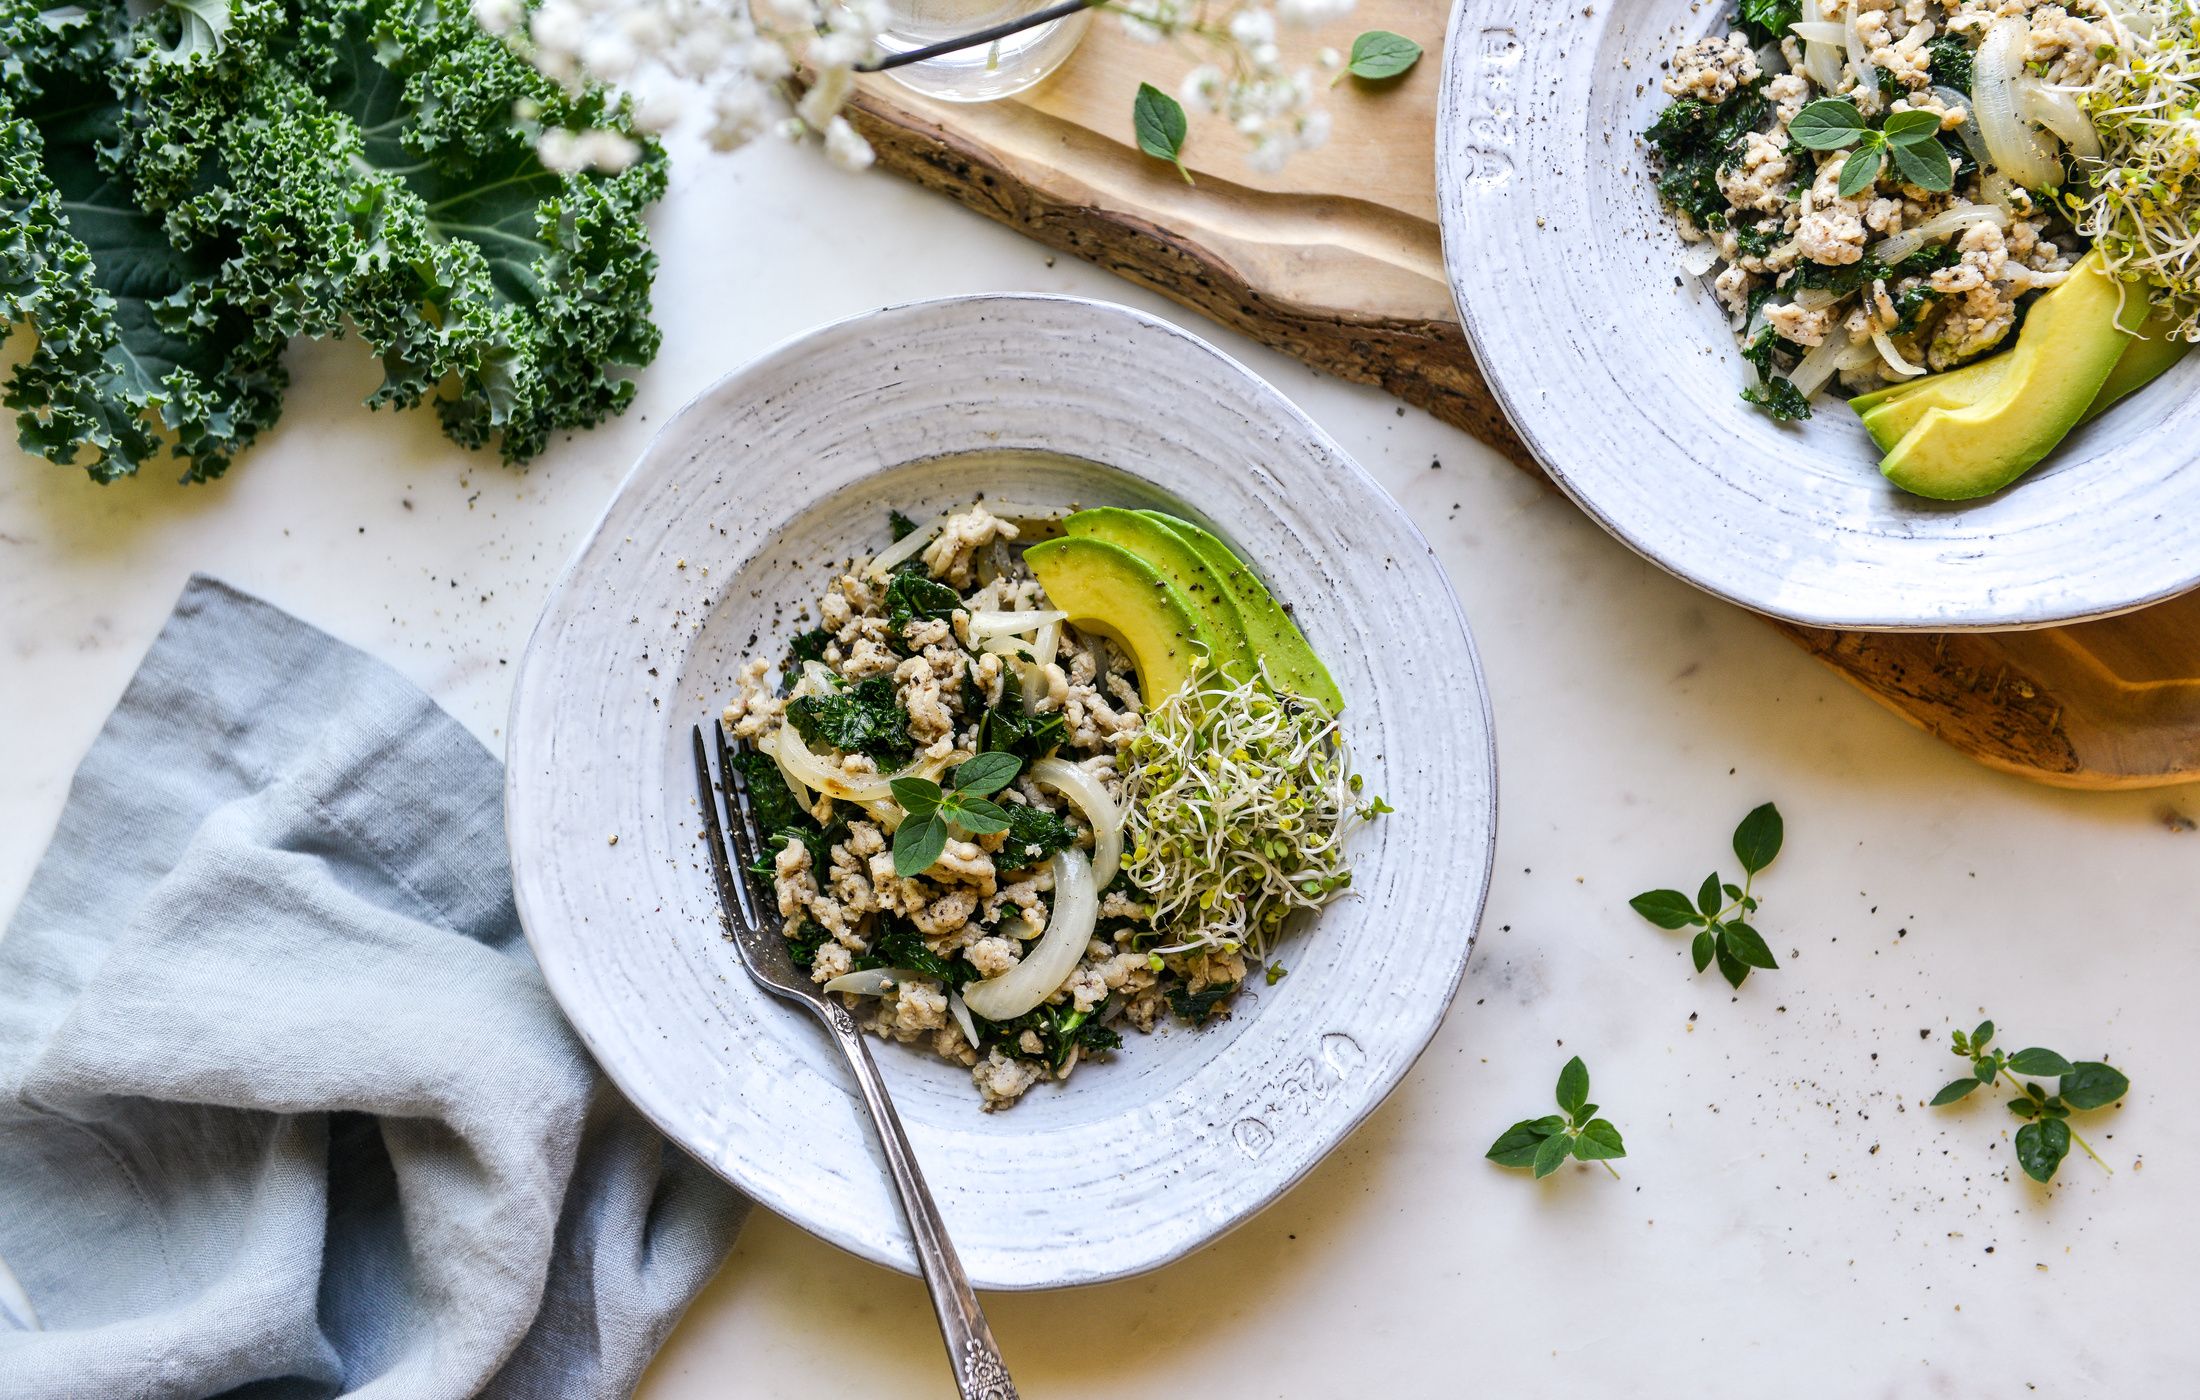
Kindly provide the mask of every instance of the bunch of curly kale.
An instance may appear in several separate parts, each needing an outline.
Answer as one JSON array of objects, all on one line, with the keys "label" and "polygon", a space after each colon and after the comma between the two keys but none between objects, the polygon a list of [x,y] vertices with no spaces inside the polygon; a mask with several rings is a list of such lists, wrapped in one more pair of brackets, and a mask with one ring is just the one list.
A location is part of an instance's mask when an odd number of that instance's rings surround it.
[{"label": "bunch of curly kale", "polygon": [[289,339],[357,334],[378,358],[385,376],[369,403],[407,408],[431,400],[449,438],[470,448],[496,441],[509,462],[535,456],[555,430],[592,425],[623,409],[634,391],[626,372],[650,362],[660,338],[647,316],[653,265],[641,212],[664,191],[664,158],[654,146],[617,175],[553,172],[534,153],[540,125],[624,128],[598,96],[569,96],[475,26],[461,3],[426,0],[172,0],[134,19],[124,0],[0,0],[0,325],[28,323],[36,345],[4,384],[24,447],[106,482],[134,472],[169,440],[190,481],[213,478],[279,414]]}]

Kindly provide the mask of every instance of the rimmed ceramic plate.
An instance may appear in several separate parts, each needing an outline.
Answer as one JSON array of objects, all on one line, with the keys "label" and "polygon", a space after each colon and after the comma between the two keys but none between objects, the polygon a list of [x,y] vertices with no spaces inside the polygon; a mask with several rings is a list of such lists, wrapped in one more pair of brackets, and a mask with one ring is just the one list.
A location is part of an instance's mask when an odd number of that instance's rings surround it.
[{"label": "rimmed ceramic plate", "polygon": [[704,393],[662,429],[554,591],[520,668],[508,729],[507,822],[519,911],[553,993],[610,1076],[671,1138],[770,1208],[865,1258],[913,1272],[907,1234],[850,1079],[817,1025],[749,984],[721,930],[699,840],[688,730],[720,709],[740,661],[755,648],[773,654],[838,568],[883,548],[889,507],[918,516],[984,495],[1028,507],[1116,504],[1182,511],[1226,537],[1289,604],[1348,696],[1344,723],[1371,788],[1397,807],[1356,838],[1354,891],[1284,945],[1285,980],[1249,989],[1225,1024],[1156,1032],[993,1115],[982,1112],[966,1071],[885,1043],[877,1053],[966,1266],[980,1286],[1018,1289],[1091,1282],[1148,1270],[1213,1239],[1279,1196],[1380,1103],[1434,1033],[1462,975],[1489,878],[1494,830],[1494,758],[1482,679],[1459,607],[1427,545],[1386,495],[1277,391],[1196,337],[1123,307],[1051,297],[985,297],[900,306],[825,328],[771,353]]},{"label": "rimmed ceramic plate", "polygon": [[1659,85],[1674,47],[1723,24],[1732,6],[1660,0],[1578,7],[1508,0],[1459,0],[1451,18],[1438,129],[1439,214],[1449,279],[1477,360],[1515,427],[1558,484],[1605,527],[1654,562],[1720,597],[1793,622],[1846,628],[1943,630],[2034,627],[2125,611],[2192,588],[2200,570],[2200,354],[2066,440],[2043,466],[1995,498],[1960,505],[1921,501],[1886,484],[1863,426],[1838,399],[1820,399],[1809,422],[1783,428],[1741,402],[1742,364],[1707,281],[1680,268],[1681,241],[1655,198],[1639,137],[1667,100]]}]

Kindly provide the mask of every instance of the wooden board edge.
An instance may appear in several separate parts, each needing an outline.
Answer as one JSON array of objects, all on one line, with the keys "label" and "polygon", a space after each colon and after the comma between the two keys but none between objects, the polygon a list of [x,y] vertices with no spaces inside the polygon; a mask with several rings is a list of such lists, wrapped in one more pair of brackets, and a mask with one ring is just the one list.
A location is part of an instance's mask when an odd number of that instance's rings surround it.
[{"label": "wooden board edge", "polygon": [[992,148],[909,111],[889,107],[860,90],[846,113],[871,145],[881,168],[942,194],[1045,245],[1083,259],[1178,302],[1250,338],[1343,379],[1376,386],[1477,438],[1526,470],[1541,473],[1488,390],[1456,321],[1353,317],[1272,297],[1216,271],[1222,263],[1195,241],[1126,212],[1079,206],[1024,184]]}]

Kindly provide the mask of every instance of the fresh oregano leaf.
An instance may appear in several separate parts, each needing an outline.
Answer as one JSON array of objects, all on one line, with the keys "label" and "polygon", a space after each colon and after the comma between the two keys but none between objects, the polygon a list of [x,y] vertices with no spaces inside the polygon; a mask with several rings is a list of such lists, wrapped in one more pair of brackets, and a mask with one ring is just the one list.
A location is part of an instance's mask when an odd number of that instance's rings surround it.
[{"label": "fresh oregano leaf", "polygon": [[2073,1109],[2086,1110],[2104,1107],[2124,1097],[2130,1087],[2128,1078],[2113,1067],[2101,1062],[2076,1062],[2068,1073],[2062,1076],[2058,1096]]},{"label": "fresh oregano leaf", "polygon": [[989,752],[977,755],[954,769],[953,784],[958,792],[974,797],[986,796],[1007,786],[1021,770],[1022,760],[1013,753]]},{"label": "fresh oregano leaf", "polygon": [[1700,887],[1697,899],[1697,906],[1707,918],[1716,917],[1722,910],[1725,902],[1719,876],[1715,872],[1708,876]]},{"label": "fresh oregano leaf", "polygon": [[1724,932],[1715,941],[1714,954],[1715,960],[1721,973],[1733,988],[1738,988],[1748,976],[1749,968],[1737,958],[1729,948]]},{"label": "fresh oregano leaf", "polygon": [[1980,1087],[1980,1082],[1974,1077],[1967,1077],[1950,1083],[1940,1090],[1931,1100],[1931,1105],[1937,1107],[1958,1101]]},{"label": "fresh oregano leaf", "polygon": [[2053,1051],[2038,1047],[2030,1047],[2010,1055],[2006,1062],[2009,1069],[2018,1074],[2057,1077],[2069,1074],[2073,1071],[2073,1065],[2063,1057]]},{"label": "fresh oregano leaf", "polygon": [[1556,1171],[1569,1155],[1572,1140],[1568,1135],[1561,1133],[1544,1139],[1537,1147],[1532,1158],[1533,1173],[1538,1180]]},{"label": "fresh oregano leaf", "polygon": [[1689,898],[1678,890],[1660,889],[1639,894],[1629,901],[1630,907],[1643,917],[1659,927],[1667,929],[1678,929],[1693,923],[1702,922]]},{"label": "fresh oregano leaf", "polygon": [[1744,817],[1734,833],[1733,847],[1747,874],[1753,875],[1762,871],[1778,856],[1784,842],[1784,822],[1774,803],[1767,802],[1754,809]]},{"label": "fresh oregano leaf", "polygon": [[893,798],[911,818],[922,818],[930,815],[941,804],[942,792],[938,784],[928,779],[914,777],[895,778],[888,784]]},{"label": "fresh oregano leaf", "polygon": [[1380,80],[1399,76],[1413,67],[1423,55],[1423,48],[1417,42],[1389,31],[1373,30],[1359,34],[1352,44],[1347,67],[1353,76],[1368,80]]},{"label": "fresh oregano leaf", "polygon": [[1855,104],[1844,98],[1823,98],[1805,105],[1790,122],[1789,135],[1799,144],[1813,150],[1839,150],[1856,142],[1867,129],[1865,121]]},{"label": "fresh oregano leaf", "polygon": [[1897,147],[1934,141],[1941,127],[1941,116],[1937,113],[1920,109],[1891,114],[1882,126],[1882,132],[1889,143]]},{"label": "fresh oregano leaf", "polygon": [[1587,1100],[1589,1077],[1584,1062],[1579,1056],[1574,1056],[1563,1067],[1557,1081],[1555,1093],[1557,1104],[1571,1117],[1577,1117]]},{"label": "fresh oregano leaf", "polygon": [[973,835],[991,834],[1009,829],[1010,821],[1008,813],[1001,806],[982,798],[964,798],[958,795],[951,808],[943,808],[943,812],[954,825]]},{"label": "fresh oregano leaf", "polygon": [[1709,965],[1713,957],[1715,937],[1708,929],[1697,933],[1692,942],[1691,953],[1696,972],[1701,973]]},{"label": "fresh oregano leaf", "polygon": [[1600,1161],[1625,1157],[1626,1153],[1620,1132],[1608,1119],[1594,1118],[1583,1126],[1573,1145],[1573,1156],[1582,1161]]},{"label": "fresh oregano leaf", "polygon": [[911,878],[930,868],[942,855],[948,836],[947,823],[940,812],[935,811],[920,819],[905,819],[895,834],[893,850],[896,874],[904,878]]},{"label": "fresh oregano leaf", "polygon": [[1894,163],[1903,179],[1909,183],[1930,192],[1945,192],[1953,187],[1954,167],[1946,149],[1936,140],[1929,139],[1921,144],[1892,146],[1891,153]]},{"label": "fresh oregano leaf", "polygon": [[1565,1131],[1565,1121],[1555,1114],[1541,1118],[1516,1123],[1497,1139],[1486,1153],[1487,1159],[1506,1167],[1528,1167],[1532,1165],[1538,1148],[1544,1140]]},{"label": "fresh oregano leaf", "polygon": [[1738,921],[1726,924],[1723,940],[1736,959],[1748,966],[1768,970],[1776,970],[1778,965],[1763,938],[1749,925]]},{"label": "fresh oregano leaf", "polygon": [[1140,149],[1148,155],[1172,163],[1188,185],[1194,182],[1182,160],[1182,150],[1188,131],[1188,122],[1184,109],[1176,99],[1147,83],[1141,83],[1134,100],[1133,115],[1134,132]]},{"label": "fresh oregano leaf", "polygon": [[2041,1183],[2049,1182],[2069,1150],[2071,1135],[2068,1125],[2057,1119],[2047,1118],[2027,1124],[2017,1131],[2015,1143],[2019,1164],[2028,1176]]},{"label": "fresh oregano leaf", "polygon": [[1837,190],[1843,198],[1853,197],[1873,186],[1878,176],[1884,157],[1884,152],[1877,144],[1861,147],[1846,158],[1840,173]]}]

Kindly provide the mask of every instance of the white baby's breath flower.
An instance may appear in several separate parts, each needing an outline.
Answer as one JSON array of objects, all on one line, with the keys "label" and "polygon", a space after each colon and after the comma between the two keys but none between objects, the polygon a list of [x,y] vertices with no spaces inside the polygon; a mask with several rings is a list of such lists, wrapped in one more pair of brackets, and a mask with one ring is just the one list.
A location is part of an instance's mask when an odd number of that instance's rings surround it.
[{"label": "white baby's breath flower", "polygon": [[875,153],[869,144],[843,116],[834,116],[824,130],[824,146],[827,157],[837,168],[852,172],[861,171],[873,163]]},{"label": "white baby's breath flower", "polygon": [[553,128],[542,133],[537,145],[538,156],[547,168],[562,172],[593,170],[613,172],[625,169],[639,154],[639,147],[633,140],[615,132],[599,130],[571,131]]},{"label": "white baby's breath flower", "polygon": [[1218,65],[1205,64],[1194,68],[1186,77],[1180,89],[1179,98],[1186,106],[1209,112],[1218,112],[1222,110],[1228,87],[1228,77]]},{"label": "white baby's breath flower", "polygon": [[1238,11],[1229,22],[1228,31],[1235,42],[1250,48],[1273,44],[1276,36],[1275,15],[1267,9],[1253,7]]},{"label": "white baby's breath flower", "polygon": [[1192,18],[1188,6],[1196,0],[1120,0],[1119,15],[1126,31],[1130,36],[1143,42],[1158,43],[1190,22]]},{"label": "white baby's breath flower", "polygon": [[1313,27],[1350,14],[1354,8],[1355,0],[1276,0],[1276,12],[1286,23],[1302,27]]},{"label": "white baby's breath flower", "polygon": [[471,12],[477,24],[488,33],[499,36],[508,35],[516,27],[523,13],[523,6],[519,0],[474,0]]}]

